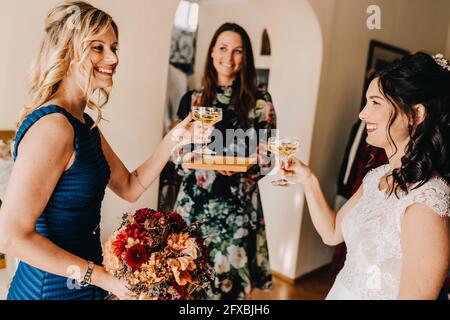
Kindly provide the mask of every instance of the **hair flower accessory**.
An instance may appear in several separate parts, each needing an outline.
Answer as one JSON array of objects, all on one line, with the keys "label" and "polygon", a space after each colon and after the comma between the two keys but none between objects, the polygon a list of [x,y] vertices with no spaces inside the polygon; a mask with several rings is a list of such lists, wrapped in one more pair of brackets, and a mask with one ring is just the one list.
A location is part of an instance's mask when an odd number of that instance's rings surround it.
[{"label": "hair flower accessory", "polygon": [[448,71],[450,71],[450,67],[449,62],[447,59],[446,60],[442,53],[438,53],[438,54],[432,56],[434,60],[435,60],[437,64]]}]

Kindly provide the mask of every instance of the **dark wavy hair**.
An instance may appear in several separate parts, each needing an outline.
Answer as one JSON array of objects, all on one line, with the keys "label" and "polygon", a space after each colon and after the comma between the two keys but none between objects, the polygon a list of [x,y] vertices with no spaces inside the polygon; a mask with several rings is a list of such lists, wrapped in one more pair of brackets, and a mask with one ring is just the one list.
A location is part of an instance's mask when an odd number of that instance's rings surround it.
[{"label": "dark wavy hair", "polygon": [[[395,193],[398,198],[398,190],[408,193],[412,184],[418,184],[413,188],[418,188],[427,182],[436,173],[448,183],[450,182],[450,91],[450,72],[437,64],[433,57],[423,52],[408,55],[390,64],[386,68],[376,72],[371,76],[371,80],[378,79],[381,93],[392,103],[394,107],[389,120],[387,130],[389,142],[394,149],[394,154],[399,152],[390,134],[390,128],[399,113],[406,114],[410,122],[408,129],[410,140],[405,150],[405,154],[401,159],[401,167],[392,170],[393,184],[389,194]],[[425,108],[424,120],[418,124],[414,121],[417,116],[415,106],[421,103]]]},{"label": "dark wavy hair", "polygon": [[243,48],[243,54],[242,67],[233,85],[232,101],[236,111],[238,119],[243,126],[248,122],[249,111],[254,107],[256,100],[255,95],[257,91],[257,79],[252,46],[248,33],[239,25],[235,23],[224,23],[215,32],[209,46],[207,54],[202,82],[204,93],[202,96],[202,103],[207,106],[211,106],[213,99],[216,95],[218,88],[217,84],[218,78],[217,72],[213,64],[211,54],[219,36],[226,31],[231,31],[239,34],[242,40]]}]

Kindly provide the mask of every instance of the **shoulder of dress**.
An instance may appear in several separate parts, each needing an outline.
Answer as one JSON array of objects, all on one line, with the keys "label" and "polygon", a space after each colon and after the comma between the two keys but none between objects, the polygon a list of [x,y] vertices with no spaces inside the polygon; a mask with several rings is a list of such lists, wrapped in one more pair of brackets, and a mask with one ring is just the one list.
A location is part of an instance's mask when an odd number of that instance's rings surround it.
[{"label": "shoulder of dress", "polygon": [[28,126],[21,127],[16,136],[13,146],[13,160],[17,158],[19,151],[19,145],[22,145],[22,141],[28,142],[28,145],[32,144],[36,146],[44,153],[46,149],[56,151],[56,149],[63,148],[73,144],[73,140],[75,135],[75,131],[74,127],[66,116],[60,113],[49,113],[44,116],[37,118],[29,122]]},{"label": "shoulder of dress", "polygon": [[409,192],[413,195],[419,193],[427,192],[430,193],[436,193],[448,196],[450,197],[450,185],[446,180],[441,177],[433,177],[430,179],[425,183],[421,186],[413,189]]},{"label": "shoulder of dress", "polygon": [[450,216],[450,186],[443,178],[439,177],[433,177],[428,181],[421,186],[411,190],[405,198],[406,204],[418,203],[422,203],[428,206],[438,213],[441,216]]}]

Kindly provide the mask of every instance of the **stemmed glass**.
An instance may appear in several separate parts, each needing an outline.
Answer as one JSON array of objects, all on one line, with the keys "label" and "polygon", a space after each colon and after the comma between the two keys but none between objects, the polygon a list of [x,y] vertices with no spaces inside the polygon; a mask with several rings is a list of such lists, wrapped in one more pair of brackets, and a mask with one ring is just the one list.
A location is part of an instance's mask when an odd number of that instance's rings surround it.
[{"label": "stemmed glass", "polygon": [[[203,130],[211,127],[215,124],[222,120],[222,108],[211,107],[197,106],[192,106],[192,116],[194,120],[200,122],[201,126],[202,134],[203,135]],[[195,153],[203,155],[215,155],[215,152],[207,148],[207,142],[205,142],[202,135],[202,147],[193,151]]]},{"label": "stemmed glass", "polygon": [[[294,137],[289,137],[281,139],[277,137],[270,137],[268,141],[268,150],[276,155],[278,162],[286,161],[297,152],[299,145],[299,139]],[[273,181],[270,183],[275,186],[288,186],[296,184],[283,177],[283,178]]]}]

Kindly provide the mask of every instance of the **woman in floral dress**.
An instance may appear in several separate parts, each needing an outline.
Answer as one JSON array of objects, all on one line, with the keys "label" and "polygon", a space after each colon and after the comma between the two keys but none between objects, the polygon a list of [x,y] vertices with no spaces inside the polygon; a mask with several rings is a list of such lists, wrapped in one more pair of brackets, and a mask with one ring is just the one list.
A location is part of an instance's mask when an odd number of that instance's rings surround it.
[{"label": "woman in floral dress", "polygon": [[[175,209],[179,213],[189,222],[202,221],[202,231],[209,249],[210,261],[215,270],[216,278],[208,295],[208,299],[248,299],[253,289],[271,290],[272,284],[264,220],[257,182],[270,170],[271,164],[270,158],[259,152],[258,164],[244,173],[178,169],[183,178]],[[219,155],[222,147],[225,155],[242,156],[254,155],[267,140],[276,126],[276,117],[269,92],[257,90],[253,53],[249,37],[243,28],[235,24],[225,23],[216,32],[209,47],[203,80],[203,90],[186,92],[180,103],[178,116],[181,120],[190,112],[193,105],[201,105],[222,108],[223,120],[216,124],[211,146],[215,145]],[[227,139],[227,134],[233,133],[239,136],[239,131],[248,133],[249,138]],[[215,139],[219,134],[224,139],[222,144]]]}]

